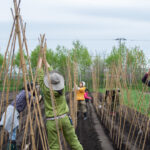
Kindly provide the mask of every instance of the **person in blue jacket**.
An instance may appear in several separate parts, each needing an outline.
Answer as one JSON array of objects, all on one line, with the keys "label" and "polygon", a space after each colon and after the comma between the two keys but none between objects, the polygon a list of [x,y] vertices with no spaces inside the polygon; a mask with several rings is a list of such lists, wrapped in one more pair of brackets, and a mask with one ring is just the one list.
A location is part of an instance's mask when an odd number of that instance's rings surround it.
[{"label": "person in blue jacket", "polygon": [[[15,150],[17,149],[16,144],[16,133],[19,126],[19,115],[26,107],[27,105],[26,92],[24,87],[17,95],[15,100],[12,101],[12,103],[10,103],[6,109],[6,110],[3,114],[0,122],[0,126],[1,130],[3,127],[9,134],[9,140],[7,145],[7,149],[11,150]],[[27,84],[28,94],[29,102],[31,99],[31,90],[33,93],[34,96],[34,93],[32,89],[33,89],[33,83],[29,84],[31,85]],[[34,97],[33,98],[34,100]]]}]

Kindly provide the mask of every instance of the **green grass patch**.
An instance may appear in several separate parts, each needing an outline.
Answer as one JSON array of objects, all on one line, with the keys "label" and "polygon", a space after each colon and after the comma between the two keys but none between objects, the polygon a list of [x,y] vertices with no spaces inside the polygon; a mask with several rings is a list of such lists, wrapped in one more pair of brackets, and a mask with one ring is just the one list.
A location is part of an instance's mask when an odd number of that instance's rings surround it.
[{"label": "green grass patch", "polygon": [[131,108],[135,109],[140,112],[144,114],[147,114],[147,112],[150,113],[149,106],[150,97],[150,93],[140,91],[133,89],[129,89],[128,91],[124,90],[122,93],[124,94],[122,98],[123,100],[123,104],[124,104]]},{"label": "green grass patch", "polygon": [[[135,109],[143,114],[149,114],[150,116],[150,110],[149,106],[150,98],[150,93],[148,92],[143,91],[145,92],[143,92],[139,90],[132,89],[124,90],[126,89],[122,90],[121,89],[120,96],[120,103],[122,103],[122,104],[127,106],[133,109]],[[98,90],[102,93],[106,93],[104,92],[107,90],[103,89]]]}]

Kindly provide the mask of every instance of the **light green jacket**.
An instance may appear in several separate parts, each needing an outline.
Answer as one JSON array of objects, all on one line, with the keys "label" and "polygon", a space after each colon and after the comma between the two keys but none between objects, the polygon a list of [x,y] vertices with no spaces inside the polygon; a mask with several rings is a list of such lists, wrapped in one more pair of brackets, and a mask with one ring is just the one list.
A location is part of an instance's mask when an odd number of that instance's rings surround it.
[{"label": "light green jacket", "polygon": [[[44,96],[44,97],[45,113],[46,117],[54,117],[53,109],[52,104],[50,93],[50,92],[49,88],[46,87],[44,83],[44,73],[43,69],[38,69],[38,82],[40,86],[42,92]],[[57,115],[58,116],[65,114],[69,112],[69,109],[66,101],[65,94],[65,90],[63,90],[63,94],[61,95],[58,94],[58,92],[54,91],[53,90],[55,99],[55,104]],[[49,71],[51,70],[49,67]]]}]

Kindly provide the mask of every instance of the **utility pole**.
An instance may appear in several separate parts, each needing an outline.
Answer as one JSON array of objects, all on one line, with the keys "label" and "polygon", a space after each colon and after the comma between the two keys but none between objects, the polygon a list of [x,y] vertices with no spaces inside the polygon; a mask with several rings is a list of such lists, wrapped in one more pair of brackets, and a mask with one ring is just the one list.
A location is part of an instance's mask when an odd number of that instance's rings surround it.
[{"label": "utility pole", "polygon": [[116,38],[115,41],[116,39],[119,43],[119,47],[121,47],[122,41],[126,41],[128,39],[122,38]]}]

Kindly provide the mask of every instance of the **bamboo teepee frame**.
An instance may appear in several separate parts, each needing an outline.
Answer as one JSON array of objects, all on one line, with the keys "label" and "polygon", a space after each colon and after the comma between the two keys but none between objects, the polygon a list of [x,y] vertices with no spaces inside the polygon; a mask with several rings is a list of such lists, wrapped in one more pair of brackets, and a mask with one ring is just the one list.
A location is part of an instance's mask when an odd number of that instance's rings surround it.
[{"label": "bamboo teepee frame", "polygon": [[[26,37],[25,33],[25,29],[26,25],[24,25],[20,14],[20,10],[19,5],[20,7],[20,1],[18,2],[14,0],[14,14],[12,10],[13,19],[13,23],[11,32],[10,36],[6,50],[4,59],[1,71],[0,72],[0,79],[2,76],[2,74],[5,74],[3,82],[3,88],[1,100],[0,115],[4,110],[4,109],[1,108],[5,108],[5,111],[9,103],[9,98],[11,98],[9,94],[10,88],[10,82],[13,78],[12,75],[12,71],[14,68],[14,64],[13,66],[14,61],[14,57],[16,46],[17,39],[18,41],[20,56],[20,65],[18,74],[17,78],[18,80],[16,85],[16,89],[13,90],[13,99],[15,99],[18,89],[21,76],[20,72],[22,72],[23,78],[23,82],[25,87],[27,102],[27,116],[26,121],[22,119],[24,119],[21,113],[20,115],[20,125],[19,129],[20,133],[23,129],[24,130],[21,149],[27,148],[31,145],[32,149],[36,150],[37,148],[38,150],[38,146],[37,142],[35,138],[35,129],[38,129],[39,135],[39,139],[41,140],[42,148],[46,150],[48,147],[47,137],[43,119],[42,116],[40,107],[39,100],[35,86],[36,76],[34,78],[33,74],[30,61],[29,54]],[[32,81],[33,83],[33,87],[35,90],[35,102],[33,102],[33,94],[31,91],[31,99],[29,103],[29,100],[27,87],[27,83],[31,84],[29,83]],[[6,138],[4,135],[4,129],[3,129],[0,136],[1,136],[0,141],[0,149],[3,149],[3,143]],[[29,65],[29,69],[27,69],[27,68],[24,56],[24,52],[26,52],[27,56],[27,60]],[[33,103],[33,111],[31,111],[31,103]],[[23,52],[23,48],[25,45],[25,51]],[[22,126],[22,120],[24,123]],[[41,42],[43,42],[43,38]],[[30,73],[31,77],[29,75]],[[4,91],[6,90],[7,92]]]},{"label": "bamboo teepee frame", "polygon": [[[20,14],[20,4],[21,0],[17,1],[18,0],[14,0],[14,12],[12,8],[11,10],[13,19],[13,23],[11,31],[10,36],[6,50],[4,59],[2,67],[0,71],[0,79],[4,74],[3,86],[3,90],[1,94],[0,109],[0,116],[4,111],[6,111],[7,106],[11,103],[10,99],[16,100],[16,96],[19,91],[20,84],[25,86],[26,95],[27,101],[27,108],[24,112],[20,113],[20,117],[19,122],[20,123],[19,128],[18,134],[22,133],[21,144],[20,149],[24,150],[25,149],[31,149],[35,150],[41,148],[45,150],[49,149],[48,142],[43,115],[42,116],[41,106],[42,106],[39,102],[39,98],[38,93],[36,90],[35,84],[37,79],[37,69],[34,74],[32,70],[28,47],[26,36],[26,24],[24,24],[22,18]],[[39,44],[40,42],[40,50],[39,57],[42,57],[45,67],[45,71],[48,76],[49,82],[50,83],[50,79],[49,77],[48,68],[46,64],[46,52],[47,46],[46,42],[45,35],[40,35]],[[20,57],[20,66],[17,75],[17,84],[14,81],[12,93],[9,89],[12,88],[11,81],[12,79],[16,80],[12,73],[15,69],[14,62],[14,55],[16,51],[17,45],[17,41],[18,41]],[[70,59],[68,55],[68,63],[67,61],[68,66],[69,82],[69,87],[72,91],[72,80],[74,80],[74,83],[77,83],[77,64],[74,59],[74,68],[71,72],[69,59]],[[76,129],[77,123],[77,111],[76,92],[74,92],[74,98],[70,95],[70,105],[72,102],[72,106],[70,108],[74,126]],[[58,121],[59,120],[55,119],[57,132],[59,143],[60,150],[62,150],[62,145],[61,132],[63,133],[62,127],[60,131],[58,125]],[[7,136],[5,136],[4,127],[0,136],[0,150],[4,147],[7,140]],[[52,103],[54,115],[56,119],[56,105],[54,96],[52,88],[50,84],[50,92]],[[27,83],[29,83],[31,89],[31,81],[33,84],[33,89],[35,92],[35,99],[33,102],[33,92],[31,92],[31,98],[29,102],[29,94],[27,88]],[[64,146],[66,150],[67,147],[64,139]],[[24,52],[28,58],[26,60],[24,57]],[[73,72],[73,78],[70,77]],[[10,94],[13,93],[13,98]],[[33,105],[31,110],[31,104]],[[6,119],[6,114],[5,117]]]}]

